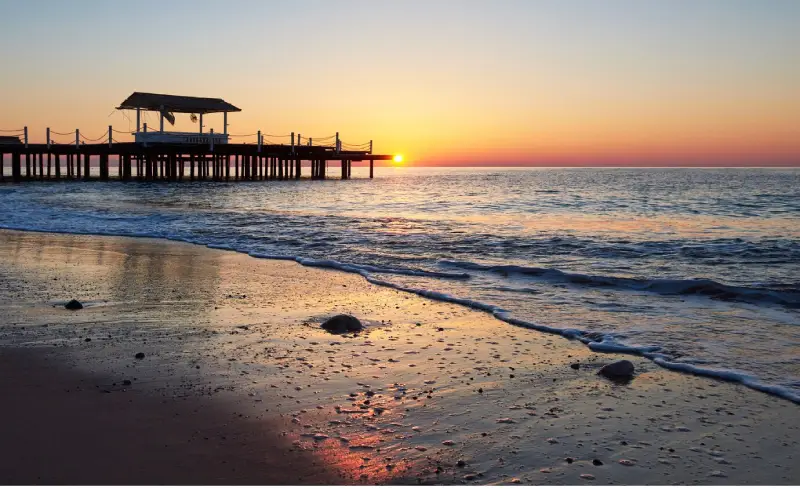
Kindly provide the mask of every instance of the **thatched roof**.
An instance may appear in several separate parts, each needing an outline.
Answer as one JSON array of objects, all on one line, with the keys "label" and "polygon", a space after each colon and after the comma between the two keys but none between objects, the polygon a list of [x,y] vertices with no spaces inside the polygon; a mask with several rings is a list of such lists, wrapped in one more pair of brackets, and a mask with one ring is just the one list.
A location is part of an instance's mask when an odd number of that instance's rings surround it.
[{"label": "thatched roof", "polygon": [[217,98],[209,98],[135,92],[121,103],[117,109],[136,109],[138,108],[146,110],[159,111],[163,110],[167,112],[180,113],[204,113],[237,112],[242,110],[221,99]]}]

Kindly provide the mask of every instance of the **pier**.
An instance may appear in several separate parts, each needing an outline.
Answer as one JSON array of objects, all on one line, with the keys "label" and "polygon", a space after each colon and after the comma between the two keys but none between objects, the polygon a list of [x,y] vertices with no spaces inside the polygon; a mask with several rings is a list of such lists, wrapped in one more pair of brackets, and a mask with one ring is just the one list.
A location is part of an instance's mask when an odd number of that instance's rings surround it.
[{"label": "pier", "polygon": [[[58,132],[46,129],[46,143],[30,143],[27,128],[0,130],[0,181],[94,180],[105,181],[116,179],[124,181],[244,181],[301,179],[305,167],[311,179],[326,179],[329,164],[339,165],[341,180],[351,179],[352,162],[369,161],[369,177],[374,178],[374,161],[393,160],[393,155],[372,154],[372,141],[356,144],[343,143],[338,133],[323,137],[304,137],[300,134],[271,135],[258,132],[251,134],[228,134],[228,112],[239,112],[238,108],[220,99],[178,96],[135,92],[116,109],[136,110],[136,131],[119,131],[108,125],[107,133],[90,140],[77,129],[73,132]],[[191,121],[200,123],[198,132],[172,132],[164,130],[164,121],[174,124],[176,113],[191,113]],[[223,133],[204,132],[203,114],[223,113]],[[159,130],[151,131],[141,120],[142,111],[157,111],[160,118]],[[122,134],[134,135],[134,142],[120,142],[115,138]],[[10,159],[10,174],[6,174],[6,163]],[[242,139],[233,144],[230,139]],[[100,169],[93,173],[92,168]]]}]

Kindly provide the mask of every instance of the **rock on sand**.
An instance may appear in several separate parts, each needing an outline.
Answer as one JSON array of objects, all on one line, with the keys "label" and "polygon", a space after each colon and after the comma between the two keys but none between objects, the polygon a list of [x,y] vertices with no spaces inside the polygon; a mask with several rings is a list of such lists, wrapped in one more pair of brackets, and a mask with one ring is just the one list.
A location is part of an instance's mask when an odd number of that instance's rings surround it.
[{"label": "rock on sand", "polygon": [[634,367],[633,363],[627,360],[621,360],[606,365],[600,369],[599,374],[610,378],[632,378],[634,371]]},{"label": "rock on sand", "polygon": [[66,303],[64,307],[69,310],[78,310],[83,308],[83,304],[75,299],[73,299]]},{"label": "rock on sand", "polygon": [[330,318],[321,324],[321,327],[330,333],[335,334],[342,334],[350,332],[357,332],[362,330],[363,326],[357,318],[349,315],[341,314]]}]

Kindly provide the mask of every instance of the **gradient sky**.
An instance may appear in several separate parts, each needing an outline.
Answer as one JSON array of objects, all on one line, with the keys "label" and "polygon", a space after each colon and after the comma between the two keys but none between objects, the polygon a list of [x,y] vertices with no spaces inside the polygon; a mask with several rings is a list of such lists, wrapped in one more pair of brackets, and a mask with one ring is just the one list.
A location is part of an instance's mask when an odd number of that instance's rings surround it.
[{"label": "gradient sky", "polygon": [[[800,0],[581,0],[453,1],[449,0],[189,1],[76,1],[0,0],[0,130],[28,126],[32,141],[44,141],[45,126],[64,133],[78,128],[91,139],[103,133],[109,124],[128,130],[129,120],[113,109],[133,91],[221,97],[244,110],[229,117],[231,134],[300,132],[318,138],[339,131],[344,142],[358,143],[374,139],[376,152],[405,154],[412,164],[654,165],[800,165]],[[208,126],[222,131],[222,116],[208,116]],[[194,129],[186,115],[179,115],[177,129]]]}]

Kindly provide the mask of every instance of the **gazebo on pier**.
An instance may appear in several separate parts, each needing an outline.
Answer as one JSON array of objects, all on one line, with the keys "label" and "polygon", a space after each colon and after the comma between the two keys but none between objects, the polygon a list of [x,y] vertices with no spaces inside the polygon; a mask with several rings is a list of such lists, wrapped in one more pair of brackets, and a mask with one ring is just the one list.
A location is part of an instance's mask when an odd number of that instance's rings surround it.
[{"label": "gazebo on pier", "polygon": [[[209,98],[138,92],[134,92],[116,108],[122,110],[136,110],[136,123],[135,142],[146,145],[150,143],[187,144],[221,144],[228,144],[228,129],[227,116],[229,112],[241,112],[239,108],[219,98]],[[174,125],[176,113],[192,114],[192,121],[198,120],[199,126],[198,132],[190,132],[164,131],[164,119]],[[203,115],[212,113],[223,113],[223,132],[214,134],[213,130],[205,134],[203,130]],[[141,114],[142,110],[158,112],[160,122],[158,131],[148,131],[147,123],[141,124]]]}]

